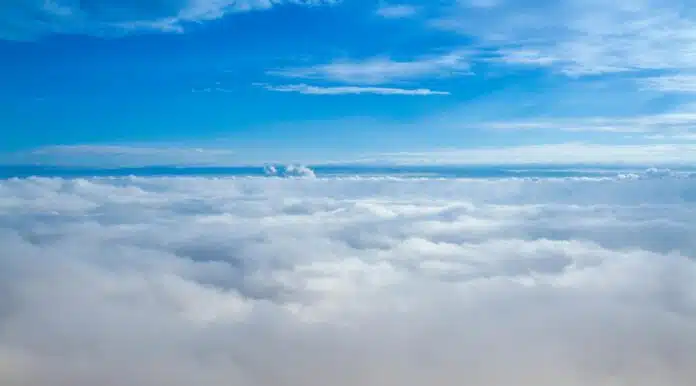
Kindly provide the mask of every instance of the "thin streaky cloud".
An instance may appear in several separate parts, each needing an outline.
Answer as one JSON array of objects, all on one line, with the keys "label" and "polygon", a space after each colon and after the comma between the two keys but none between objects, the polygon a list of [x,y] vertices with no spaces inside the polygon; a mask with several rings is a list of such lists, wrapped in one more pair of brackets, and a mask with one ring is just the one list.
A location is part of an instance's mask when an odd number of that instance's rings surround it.
[{"label": "thin streaky cloud", "polygon": [[461,125],[466,128],[472,127],[491,130],[555,130],[571,132],[595,132],[618,133],[651,133],[660,132],[664,133],[675,132],[683,132],[693,129],[696,125],[696,112],[690,111],[676,111],[667,113],[638,116],[623,116],[617,117],[599,116],[593,117],[559,118],[523,120],[511,120],[476,122],[471,122]]},{"label": "thin streaky cloud", "polygon": [[294,67],[266,71],[268,75],[287,78],[323,80],[350,84],[371,85],[387,84],[402,81],[426,78],[451,77],[457,75],[471,75],[471,71],[468,52],[462,51],[455,51],[443,55],[433,56],[424,56],[409,60],[396,60],[386,57],[374,57],[366,59],[349,61],[345,60],[337,60],[330,63],[314,65],[306,67]]},{"label": "thin streaky cloud", "polygon": [[[519,165],[523,164],[564,165],[570,164],[613,165],[689,166],[696,163],[696,136],[644,137],[649,143],[626,145],[614,145],[593,143],[571,142],[553,144],[510,146],[498,146],[394,152],[374,152],[358,154],[350,158],[319,158],[311,159],[297,154],[293,161],[286,160],[280,163],[296,163],[319,165],[417,165],[439,166],[462,165]],[[19,153],[10,159],[0,159],[0,164],[7,164],[100,167],[130,167],[160,165],[191,166],[247,166],[279,163],[279,159],[267,159],[252,163],[246,162],[249,158],[231,149],[207,147],[148,148],[139,146],[80,145],[76,146],[57,146],[41,148],[24,153]]]},{"label": "thin streaky cloud", "polygon": [[340,0],[243,0],[147,1],[132,1],[122,4],[113,0],[93,0],[88,2],[47,0],[45,1],[10,1],[8,5],[0,4],[0,15],[7,12],[13,18],[11,23],[3,25],[0,17],[0,39],[17,40],[32,40],[48,34],[82,34],[99,36],[108,35],[121,35],[147,31],[169,33],[183,33],[187,23],[198,23],[220,19],[230,14],[269,10],[280,5],[316,6],[337,4]]},{"label": "thin streaky cloud", "polygon": [[383,5],[378,8],[376,14],[382,17],[388,19],[399,19],[406,18],[414,16],[418,13],[418,8],[410,5],[397,4],[399,5]]},{"label": "thin streaky cloud", "polygon": [[642,86],[644,90],[655,90],[672,93],[696,93],[696,74],[691,73],[687,74],[681,74],[665,75],[640,79],[637,82]]},{"label": "thin streaky cloud", "polygon": [[614,145],[583,143],[561,143],[554,144],[501,147],[483,147],[479,148],[389,153],[374,155],[367,155],[363,158],[352,162],[360,164],[421,165],[509,165],[520,164],[559,165],[570,164],[615,165],[690,165],[696,162],[696,143],[674,143],[623,145]]},{"label": "thin streaky cloud", "polygon": [[269,91],[291,93],[297,93],[309,95],[356,95],[363,94],[386,95],[421,96],[444,95],[450,95],[450,92],[442,91],[437,91],[423,88],[413,89],[409,89],[385,87],[370,87],[350,86],[328,87],[313,86],[306,84],[274,85],[264,84],[255,84]]}]

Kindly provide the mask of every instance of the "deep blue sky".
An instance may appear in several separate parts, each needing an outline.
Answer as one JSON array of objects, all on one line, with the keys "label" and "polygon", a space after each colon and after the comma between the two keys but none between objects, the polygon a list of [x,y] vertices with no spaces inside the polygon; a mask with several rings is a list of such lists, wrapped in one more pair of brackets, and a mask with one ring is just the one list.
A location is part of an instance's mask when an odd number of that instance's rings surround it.
[{"label": "deep blue sky", "polygon": [[526,1],[498,0],[382,2],[378,1],[277,1],[273,7],[262,0],[232,1],[193,0],[131,1],[14,0],[0,6],[0,160],[13,163],[139,164],[143,163],[226,164],[347,161],[413,163],[453,163],[518,162],[561,163],[567,156],[584,162],[685,163],[696,161],[695,105],[693,95],[696,90],[696,19],[685,1],[619,0],[611,4],[594,0]]}]

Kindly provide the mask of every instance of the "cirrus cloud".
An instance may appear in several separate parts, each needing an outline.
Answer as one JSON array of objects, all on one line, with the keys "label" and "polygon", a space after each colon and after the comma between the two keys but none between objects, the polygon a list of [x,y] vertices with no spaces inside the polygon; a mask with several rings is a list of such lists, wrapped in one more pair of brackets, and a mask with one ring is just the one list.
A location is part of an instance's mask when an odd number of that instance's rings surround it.
[{"label": "cirrus cloud", "polygon": [[693,70],[694,59],[696,15],[691,9],[689,2],[682,0],[618,0],[610,3],[598,0],[524,1],[493,1],[467,0],[454,3],[445,7],[440,17],[431,21],[432,25],[445,30],[455,31],[474,39],[494,52],[494,60],[509,65],[545,67],[570,76],[580,76],[662,70],[680,71]]},{"label": "cirrus cloud", "polygon": [[395,5],[388,5],[384,4],[377,9],[376,13],[380,16],[389,19],[400,19],[410,17],[416,15],[418,11],[417,7],[410,5],[401,4]]},{"label": "cirrus cloud", "polygon": [[186,24],[218,19],[228,14],[233,13],[266,10],[278,5],[289,4],[311,6],[337,3],[337,0],[181,0],[148,1],[130,0],[125,1],[103,0],[86,0],[82,1],[66,0],[13,0],[0,5],[0,39],[32,39],[46,34],[59,33],[102,35],[122,34],[139,31],[182,32]]},{"label": "cirrus cloud", "polygon": [[349,86],[328,87],[316,86],[304,84],[278,85],[256,84],[270,91],[290,93],[297,93],[309,95],[356,95],[363,94],[386,95],[426,96],[437,95],[450,95],[449,92],[431,90],[422,88],[416,89],[411,89],[384,87],[371,87]]},{"label": "cirrus cloud", "polygon": [[361,60],[336,60],[329,63],[313,65],[306,67],[283,68],[266,71],[269,75],[286,78],[315,79],[346,83],[350,84],[371,85],[385,84],[409,80],[415,80],[430,77],[447,77],[464,74],[468,76],[471,72],[467,54],[463,52],[451,52],[441,55],[417,57],[409,60],[397,60],[386,57],[374,57]]}]

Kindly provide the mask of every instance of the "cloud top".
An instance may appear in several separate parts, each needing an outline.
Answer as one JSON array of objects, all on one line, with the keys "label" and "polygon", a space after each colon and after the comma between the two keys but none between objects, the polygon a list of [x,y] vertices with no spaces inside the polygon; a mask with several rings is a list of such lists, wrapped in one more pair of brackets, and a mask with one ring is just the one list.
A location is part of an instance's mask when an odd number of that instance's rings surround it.
[{"label": "cloud top", "polygon": [[508,384],[559,385],[688,385],[696,380],[693,362],[696,352],[695,180],[664,177],[660,179],[612,180],[456,180],[373,178],[355,179],[186,178],[16,179],[0,181],[0,384],[11,386],[90,385],[107,381],[113,385],[326,385],[448,385],[466,383],[476,386]]}]

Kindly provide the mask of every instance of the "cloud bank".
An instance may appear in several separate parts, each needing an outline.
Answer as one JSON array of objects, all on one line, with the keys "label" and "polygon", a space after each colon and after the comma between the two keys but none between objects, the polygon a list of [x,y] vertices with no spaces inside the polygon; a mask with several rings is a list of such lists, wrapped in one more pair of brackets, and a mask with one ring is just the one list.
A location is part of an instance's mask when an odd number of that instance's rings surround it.
[{"label": "cloud bank", "polygon": [[534,180],[336,179],[213,179],[198,178],[36,179],[0,181],[0,383],[5,386],[87,386],[101,383],[116,386],[195,385],[461,385],[687,385],[696,382],[696,261],[696,181],[692,179],[593,180],[585,179]]}]

